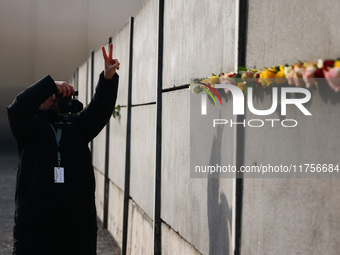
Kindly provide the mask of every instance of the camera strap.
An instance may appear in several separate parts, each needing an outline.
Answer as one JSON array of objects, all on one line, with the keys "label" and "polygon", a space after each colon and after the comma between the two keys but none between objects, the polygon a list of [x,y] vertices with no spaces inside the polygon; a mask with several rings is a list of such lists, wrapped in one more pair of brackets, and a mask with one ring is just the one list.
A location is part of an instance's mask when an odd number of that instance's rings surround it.
[{"label": "camera strap", "polygon": [[49,123],[50,127],[51,126],[54,133],[56,139],[57,149],[57,155],[58,167],[60,167],[61,160],[60,147],[60,142],[62,134],[62,129],[57,129],[57,132],[55,129],[52,125],[52,124]]}]

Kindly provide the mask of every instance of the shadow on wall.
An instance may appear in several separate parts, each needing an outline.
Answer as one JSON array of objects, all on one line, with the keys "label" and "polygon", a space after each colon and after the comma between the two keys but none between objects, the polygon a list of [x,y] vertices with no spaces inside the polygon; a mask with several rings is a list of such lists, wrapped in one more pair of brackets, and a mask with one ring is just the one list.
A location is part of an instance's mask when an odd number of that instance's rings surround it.
[{"label": "shadow on wall", "polygon": [[[208,178],[207,193],[207,201],[209,236],[209,254],[229,254],[230,244],[229,245],[230,235],[230,231],[228,231],[232,229],[232,212],[226,197],[224,193],[220,193],[219,183],[220,181],[218,172],[212,178]],[[221,165],[221,146],[222,136],[224,125],[219,125],[216,129],[218,133],[214,136],[212,145],[209,165],[214,165],[218,164]]]}]

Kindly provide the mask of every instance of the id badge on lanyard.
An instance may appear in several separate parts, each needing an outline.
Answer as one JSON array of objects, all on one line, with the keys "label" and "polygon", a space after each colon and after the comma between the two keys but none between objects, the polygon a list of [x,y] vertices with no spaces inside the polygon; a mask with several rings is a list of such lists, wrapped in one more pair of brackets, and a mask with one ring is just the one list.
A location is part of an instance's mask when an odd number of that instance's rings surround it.
[{"label": "id badge on lanyard", "polygon": [[57,158],[58,166],[56,167],[54,167],[54,182],[57,183],[64,183],[64,169],[65,168],[61,167],[61,161],[60,146],[60,142],[62,133],[62,129],[57,129],[57,131],[55,131],[54,127],[50,124],[51,127],[54,132],[56,139],[57,147],[58,149],[57,154]]}]

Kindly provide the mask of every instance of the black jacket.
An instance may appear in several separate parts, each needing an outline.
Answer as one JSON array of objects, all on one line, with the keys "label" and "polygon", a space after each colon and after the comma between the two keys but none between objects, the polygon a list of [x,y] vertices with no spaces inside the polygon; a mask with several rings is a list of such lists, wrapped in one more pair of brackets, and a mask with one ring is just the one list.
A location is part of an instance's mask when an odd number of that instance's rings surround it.
[{"label": "black jacket", "polygon": [[57,92],[56,84],[49,75],[20,93],[14,101],[8,108],[8,115],[11,129],[18,145],[19,156],[15,200],[16,204],[14,234],[14,254],[96,254],[96,233],[97,229],[95,201],[95,182],[91,154],[87,144],[101,131],[108,121],[114,109],[117,95],[119,77],[116,73],[112,80],[106,80],[102,73],[99,79],[95,94],[90,103],[80,114],[72,115],[71,120],[72,124],[70,128],[63,129],[60,143],[61,165],[64,169],[65,183],[54,183],[54,169],[57,165],[57,147],[55,134],[50,124],[54,123],[54,115],[47,112],[39,111],[39,107],[48,97]]}]

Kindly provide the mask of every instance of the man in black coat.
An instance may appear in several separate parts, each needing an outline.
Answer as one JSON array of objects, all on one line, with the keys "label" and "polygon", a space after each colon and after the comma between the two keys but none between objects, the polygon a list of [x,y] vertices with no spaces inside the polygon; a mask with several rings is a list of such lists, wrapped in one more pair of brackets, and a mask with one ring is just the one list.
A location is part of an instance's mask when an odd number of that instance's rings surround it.
[{"label": "man in black coat", "polygon": [[56,113],[55,98],[56,93],[66,99],[75,93],[72,86],[65,82],[58,82],[47,76],[21,92],[8,108],[8,115],[11,129],[17,142],[20,161],[18,167],[15,199],[16,207],[15,211],[14,244],[13,254],[19,255],[24,254],[96,254],[97,227],[95,201],[95,182],[91,156],[88,144],[102,129],[108,121],[114,109],[117,95],[119,77],[116,72],[120,64],[118,60],[112,58],[112,43],[107,56],[104,46],[102,48],[105,65],[104,71],[100,75],[96,91],[89,105],[78,114],[74,114],[69,117],[67,127],[58,125],[59,118]]}]

